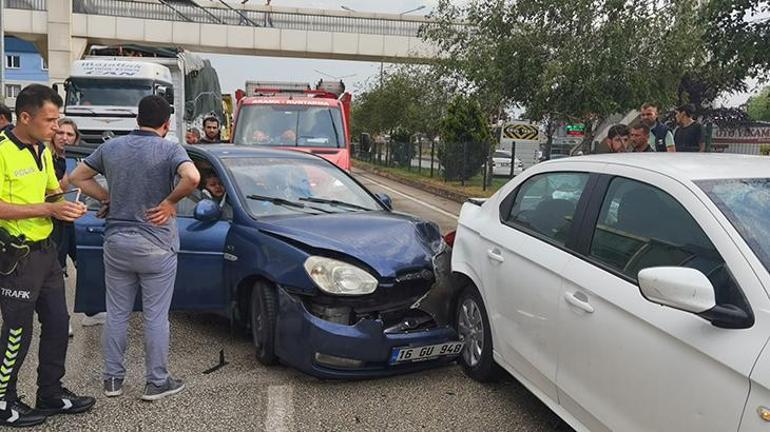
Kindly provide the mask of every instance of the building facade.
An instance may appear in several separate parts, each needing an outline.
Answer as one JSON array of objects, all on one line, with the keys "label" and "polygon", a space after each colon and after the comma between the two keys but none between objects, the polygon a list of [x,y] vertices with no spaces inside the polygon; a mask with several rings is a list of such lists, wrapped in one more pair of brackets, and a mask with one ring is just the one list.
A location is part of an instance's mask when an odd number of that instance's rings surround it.
[{"label": "building facade", "polygon": [[47,66],[43,58],[38,51],[34,44],[14,37],[5,37],[5,77],[4,86],[5,104],[13,109],[16,95],[27,85],[34,83],[48,84],[48,73]]}]

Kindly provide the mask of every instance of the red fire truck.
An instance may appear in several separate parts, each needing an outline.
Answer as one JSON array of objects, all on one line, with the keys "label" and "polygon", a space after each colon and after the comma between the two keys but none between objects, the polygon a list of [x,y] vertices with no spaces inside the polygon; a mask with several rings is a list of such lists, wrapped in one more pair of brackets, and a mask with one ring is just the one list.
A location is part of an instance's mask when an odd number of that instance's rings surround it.
[{"label": "red fire truck", "polygon": [[237,144],[270,146],[314,153],[332,162],[345,170],[350,170],[351,163],[350,118],[351,95],[345,91],[345,87],[342,81],[332,82],[322,80],[313,88],[307,83],[255,81],[247,81],[245,91],[236,91],[237,107],[234,119],[232,142]]}]

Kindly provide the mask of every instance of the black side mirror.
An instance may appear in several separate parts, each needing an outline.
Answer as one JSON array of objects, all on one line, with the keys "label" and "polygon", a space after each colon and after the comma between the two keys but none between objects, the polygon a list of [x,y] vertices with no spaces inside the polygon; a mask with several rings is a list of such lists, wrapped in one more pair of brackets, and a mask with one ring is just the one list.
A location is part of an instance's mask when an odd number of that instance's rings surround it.
[{"label": "black side mirror", "polygon": [[392,210],[393,209],[391,197],[387,194],[383,193],[376,193],[375,196],[388,210]]},{"label": "black side mirror", "polygon": [[197,203],[194,209],[193,215],[196,220],[203,222],[213,222],[218,220],[222,217],[222,212],[220,207],[217,203],[212,200],[208,199],[203,199]]}]

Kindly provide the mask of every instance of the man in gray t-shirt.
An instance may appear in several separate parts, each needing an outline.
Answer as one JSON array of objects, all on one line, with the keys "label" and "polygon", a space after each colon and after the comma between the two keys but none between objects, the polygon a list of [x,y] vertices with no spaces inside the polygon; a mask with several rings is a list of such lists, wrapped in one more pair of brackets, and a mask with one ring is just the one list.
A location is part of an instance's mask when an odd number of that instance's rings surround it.
[{"label": "man in gray t-shirt", "polygon": [[[194,191],[200,180],[199,173],[182,147],[163,139],[169,129],[171,108],[166,100],[158,96],[147,96],[140,101],[137,122],[140,128],[129,135],[111,140],[98,148],[74,170],[69,179],[87,195],[109,204],[104,243],[104,257],[107,317],[102,338],[105,362],[104,377],[104,392],[108,397],[121,395],[125,373],[124,356],[127,343],[127,327],[137,293],[141,286],[145,333],[146,383],[143,400],[155,400],[182,391],[184,384],[168,374],[169,327],[168,316],[176,276],[179,241],[175,218],[177,202]],[[106,177],[109,192],[93,179],[100,173]]]}]

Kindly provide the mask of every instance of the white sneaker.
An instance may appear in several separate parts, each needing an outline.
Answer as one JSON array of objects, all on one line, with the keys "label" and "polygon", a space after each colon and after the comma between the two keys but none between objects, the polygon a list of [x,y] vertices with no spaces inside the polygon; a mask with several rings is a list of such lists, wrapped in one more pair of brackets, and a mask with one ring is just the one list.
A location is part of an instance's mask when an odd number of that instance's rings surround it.
[{"label": "white sneaker", "polygon": [[82,326],[86,327],[102,325],[106,322],[106,312],[102,312],[96,314],[92,316],[84,316],[82,320]]},{"label": "white sneaker", "polygon": [[69,337],[73,337],[74,336],[74,332],[71,323],[69,324],[68,335]]}]

